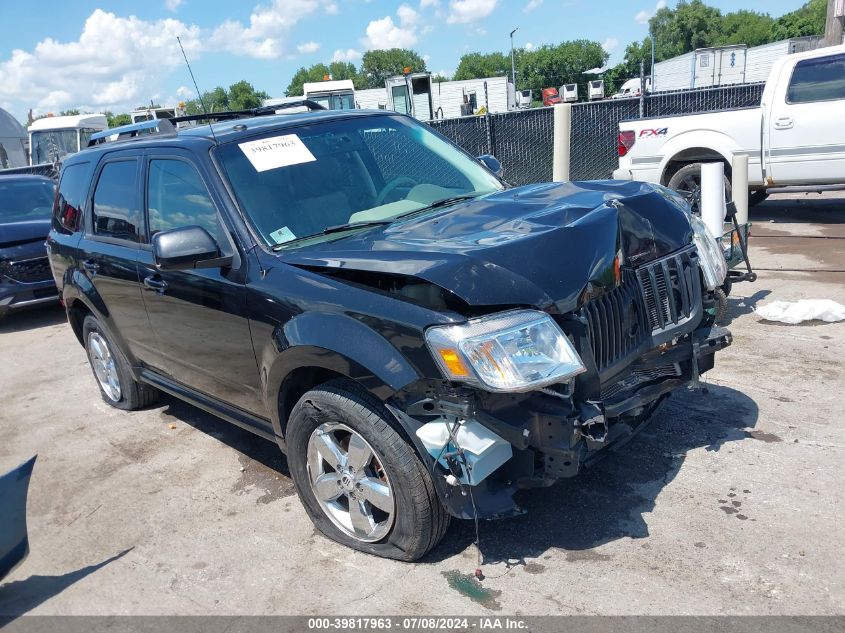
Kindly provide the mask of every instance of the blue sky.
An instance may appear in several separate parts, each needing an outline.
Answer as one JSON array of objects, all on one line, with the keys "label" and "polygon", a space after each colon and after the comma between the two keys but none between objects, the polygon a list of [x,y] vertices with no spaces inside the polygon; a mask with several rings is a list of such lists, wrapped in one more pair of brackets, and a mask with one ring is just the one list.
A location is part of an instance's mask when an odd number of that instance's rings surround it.
[{"label": "blue sky", "polygon": [[[273,96],[280,96],[297,67],[339,58],[359,64],[361,54],[370,48],[411,47],[424,56],[431,71],[453,72],[463,52],[509,50],[508,32],[517,26],[516,47],[528,47],[585,37],[603,43],[616,62],[627,44],[647,35],[647,17],[666,0],[307,0],[220,1],[214,0],[160,0],[99,2],[83,0],[43,0],[34,3],[11,0],[0,0],[0,105],[23,121],[30,107],[38,114],[76,107],[94,111],[124,111],[152,99],[169,104],[195,95],[175,41],[181,35],[202,90],[244,79]],[[723,11],[761,8],[756,0],[708,0]],[[802,0],[769,0],[764,8],[775,17],[799,7]]]}]

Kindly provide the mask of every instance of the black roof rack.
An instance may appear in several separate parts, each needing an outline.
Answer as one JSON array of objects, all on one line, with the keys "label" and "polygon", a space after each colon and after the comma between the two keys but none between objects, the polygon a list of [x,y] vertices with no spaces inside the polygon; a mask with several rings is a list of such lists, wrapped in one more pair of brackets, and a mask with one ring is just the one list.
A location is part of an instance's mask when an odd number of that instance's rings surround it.
[{"label": "black roof rack", "polygon": [[297,107],[306,107],[310,110],[326,110],[325,106],[315,101],[308,99],[303,99],[275,105],[264,106],[247,110],[214,112],[214,113],[190,115],[170,118],[169,121],[173,124],[196,121],[219,121],[262,116],[274,115],[279,110],[287,109]]},{"label": "black roof rack", "polygon": [[131,140],[142,136],[157,135],[175,135],[175,126],[167,119],[152,119],[100,131],[91,135],[88,142],[88,147],[94,146],[105,143]]},{"label": "black roof rack", "polygon": [[128,141],[147,136],[158,135],[174,136],[177,132],[177,124],[186,122],[203,121],[218,121],[272,115],[279,110],[305,106],[310,110],[327,110],[324,106],[312,100],[302,99],[277,105],[260,107],[241,111],[228,111],[205,114],[190,115],[178,117],[148,120],[104,130],[91,135],[88,143],[89,147],[111,142]]}]

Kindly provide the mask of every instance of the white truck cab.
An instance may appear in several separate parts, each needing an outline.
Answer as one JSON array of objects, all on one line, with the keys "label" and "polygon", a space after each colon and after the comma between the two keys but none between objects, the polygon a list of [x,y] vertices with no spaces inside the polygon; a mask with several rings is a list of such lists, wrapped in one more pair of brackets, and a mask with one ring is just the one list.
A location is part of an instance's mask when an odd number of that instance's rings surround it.
[{"label": "white truck cab", "polygon": [[619,167],[613,174],[613,178],[660,183],[681,191],[699,183],[701,162],[723,161],[728,175],[733,156],[747,153],[749,166],[748,179],[752,204],[764,199],[767,189],[784,186],[798,186],[810,189],[826,186],[845,184],[845,46],[835,46],[782,57],[773,66],[763,92],[761,106],[718,112],[625,121],[620,123],[618,139]]},{"label": "white truck cab", "polygon": [[354,86],[352,80],[329,80],[318,82],[307,82],[303,84],[304,98],[314,101],[322,105],[327,109],[332,110],[347,110],[356,108]]},{"label": "white truck cab", "polygon": [[64,116],[48,116],[33,121],[28,128],[30,144],[30,165],[34,165],[53,162],[61,159],[65,156],[79,151],[87,146],[88,140],[93,133],[108,129],[107,117],[103,114],[83,114]]}]

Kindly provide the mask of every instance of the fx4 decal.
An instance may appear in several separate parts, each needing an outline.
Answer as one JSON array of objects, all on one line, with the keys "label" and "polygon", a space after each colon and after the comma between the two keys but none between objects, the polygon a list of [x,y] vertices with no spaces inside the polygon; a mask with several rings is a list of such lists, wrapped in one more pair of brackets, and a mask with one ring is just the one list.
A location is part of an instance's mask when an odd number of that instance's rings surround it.
[{"label": "fx4 decal", "polygon": [[642,129],[639,135],[640,138],[649,137],[657,137],[666,136],[668,132],[668,128],[662,128],[658,129]]}]

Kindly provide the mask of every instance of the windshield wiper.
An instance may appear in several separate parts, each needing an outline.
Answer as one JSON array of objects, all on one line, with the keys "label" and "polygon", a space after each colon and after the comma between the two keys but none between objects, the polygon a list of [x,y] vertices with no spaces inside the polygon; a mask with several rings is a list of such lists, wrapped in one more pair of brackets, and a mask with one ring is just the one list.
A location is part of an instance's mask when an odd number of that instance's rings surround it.
[{"label": "windshield wiper", "polygon": [[392,220],[372,220],[367,221],[348,223],[329,226],[314,234],[309,235],[296,238],[296,239],[274,245],[272,248],[275,251],[280,250],[294,243],[319,236],[363,228],[378,226],[389,224]]},{"label": "windshield wiper", "polygon": [[474,193],[476,194],[464,194],[442,199],[421,208],[396,216],[393,220],[410,217],[415,215],[421,213],[449,206],[458,202],[478,197],[480,194]]}]

